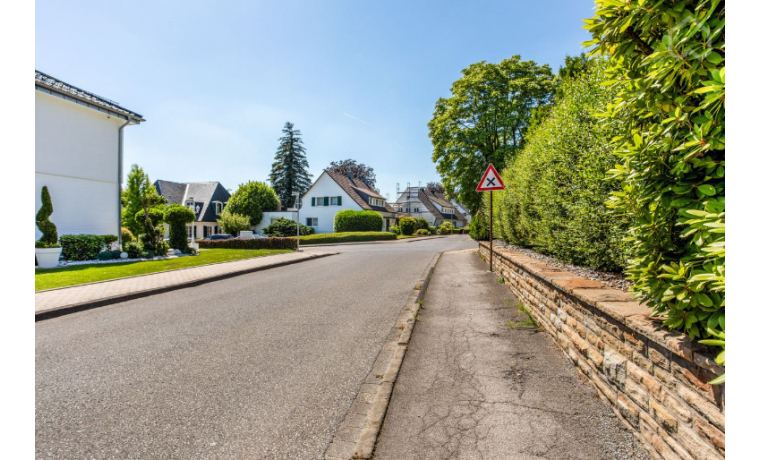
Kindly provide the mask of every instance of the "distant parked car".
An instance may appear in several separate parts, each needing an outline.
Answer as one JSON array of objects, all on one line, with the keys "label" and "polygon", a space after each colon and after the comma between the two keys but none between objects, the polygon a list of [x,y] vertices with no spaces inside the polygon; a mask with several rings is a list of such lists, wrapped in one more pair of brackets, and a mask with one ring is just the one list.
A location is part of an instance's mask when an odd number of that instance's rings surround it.
[{"label": "distant parked car", "polygon": [[202,239],[206,241],[213,240],[217,240],[232,239],[233,237],[232,235],[228,234],[217,234],[213,235],[210,235]]}]

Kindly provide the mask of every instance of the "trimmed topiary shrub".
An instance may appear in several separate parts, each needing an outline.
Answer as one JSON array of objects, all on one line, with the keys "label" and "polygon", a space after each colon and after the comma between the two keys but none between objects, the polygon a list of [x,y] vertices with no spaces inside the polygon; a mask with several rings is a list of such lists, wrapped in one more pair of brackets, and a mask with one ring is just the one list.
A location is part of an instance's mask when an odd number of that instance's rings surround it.
[{"label": "trimmed topiary shrub", "polygon": [[417,219],[417,226],[418,231],[419,229],[430,230],[430,226],[428,221],[424,217],[420,217],[418,218]]},{"label": "trimmed topiary shrub", "polygon": [[173,204],[168,206],[164,209],[163,216],[164,221],[169,224],[169,245],[173,248],[184,251],[188,248],[187,241],[187,224],[195,221],[195,214],[188,207],[177,204]]},{"label": "trimmed topiary shrub", "polygon": [[425,236],[430,235],[430,234],[429,230],[425,229],[419,229],[414,233],[417,235]]},{"label": "trimmed topiary shrub", "polygon": [[345,232],[377,231],[382,231],[383,219],[380,213],[373,211],[358,211],[345,209],[336,213],[334,220],[334,230],[336,233]]},{"label": "trimmed topiary shrub", "polygon": [[61,235],[60,240],[62,251],[62,258],[66,260],[77,261],[92,260],[105,248],[104,237],[99,235],[92,235],[81,234],[77,235]]},{"label": "trimmed topiary shrub", "polygon": [[36,247],[45,248],[59,247],[57,229],[55,225],[48,219],[53,212],[53,206],[47,186],[43,186],[41,192],[41,207],[36,216],[36,225],[42,233],[41,237],[35,245]]},{"label": "trimmed topiary shrub", "polygon": [[108,251],[103,251],[97,254],[95,258],[97,260],[98,260],[102,261],[107,260],[119,259],[120,257],[121,252],[117,250],[112,251],[106,250]]},{"label": "trimmed topiary shrub", "polygon": [[417,220],[413,218],[409,217],[403,217],[399,220],[399,224],[398,224],[401,234],[406,235],[412,235],[416,231],[417,227]]},{"label": "trimmed topiary shrub", "polygon": [[124,252],[127,252],[129,258],[135,259],[139,257],[142,250],[140,244],[136,241],[130,241],[123,245]]},{"label": "trimmed topiary shrub", "polygon": [[290,219],[282,218],[271,223],[269,227],[262,229],[262,232],[267,235],[273,237],[283,237],[296,236],[298,228],[301,236],[306,236],[314,233],[314,228],[301,224],[297,224],[294,220]]}]

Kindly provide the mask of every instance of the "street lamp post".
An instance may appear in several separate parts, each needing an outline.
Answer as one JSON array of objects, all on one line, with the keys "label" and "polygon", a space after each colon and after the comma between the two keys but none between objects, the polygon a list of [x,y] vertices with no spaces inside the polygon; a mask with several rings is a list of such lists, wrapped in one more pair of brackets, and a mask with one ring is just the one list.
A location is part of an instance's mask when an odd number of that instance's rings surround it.
[{"label": "street lamp post", "polygon": [[295,196],[295,206],[297,214],[296,224],[297,232],[297,252],[300,252],[300,192],[296,191],[297,192],[292,192],[292,195]]}]

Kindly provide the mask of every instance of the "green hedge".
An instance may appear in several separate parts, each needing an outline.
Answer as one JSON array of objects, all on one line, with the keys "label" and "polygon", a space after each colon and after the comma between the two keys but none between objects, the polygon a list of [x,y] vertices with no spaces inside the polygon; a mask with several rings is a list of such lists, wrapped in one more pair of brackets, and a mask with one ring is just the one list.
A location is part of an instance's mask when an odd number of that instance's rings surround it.
[{"label": "green hedge", "polygon": [[63,235],[59,238],[62,249],[62,258],[65,260],[77,261],[94,260],[98,253],[106,247],[106,241],[115,241],[116,237],[112,235],[102,236],[98,235],[77,234],[79,235]]},{"label": "green hedge", "polygon": [[261,229],[263,233],[269,236],[276,237],[283,237],[296,236],[299,231],[301,236],[306,236],[314,233],[314,228],[301,224],[297,224],[293,219],[282,218],[276,220],[269,225],[271,226]]},{"label": "green hedge", "polygon": [[[597,0],[595,17],[585,22],[593,37],[586,45],[595,47],[593,53],[608,54],[614,65],[608,76],[617,96],[604,115],[607,121],[624,120],[626,130],[611,144],[620,160],[611,173],[621,188],[609,201],[615,212],[632,221],[627,240],[631,251],[626,270],[634,285],[633,290],[652,308],[655,315],[666,316],[665,326],[687,332],[691,337],[709,340],[708,345],[721,345],[725,339],[725,156],[725,2],[707,1],[614,2]],[[724,364],[725,354],[715,358],[719,364]]]},{"label": "green hedge", "polygon": [[263,238],[241,239],[236,238],[223,240],[196,240],[200,248],[219,249],[285,249],[294,250],[298,247],[295,238],[287,238],[273,237],[271,238]]},{"label": "green hedge", "polygon": [[417,220],[411,217],[400,217],[398,226],[401,234],[406,235],[412,235],[418,228],[417,226],[418,224]]},{"label": "green hedge", "polygon": [[[346,232],[342,233],[334,233],[314,234],[301,238],[301,245],[318,244],[352,242],[387,240],[393,240],[397,239],[397,235],[389,232]],[[295,242],[295,237],[291,240]]]},{"label": "green hedge", "polygon": [[[585,70],[573,79],[563,81],[560,87],[562,96],[543,121],[530,130],[524,150],[509,163],[503,175],[509,190],[494,193],[494,236],[514,245],[532,248],[566,262],[602,270],[623,271],[625,261],[623,239],[629,219],[614,216],[604,205],[612,192],[619,190],[619,184],[608,179],[607,171],[615,166],[616,158],[608,145],[623,127],[620,122],[600,123],[595,114],[603,110],[613,101],[615,93],[610,87],[601,85],[606,79],[604,71],[610,67],[608,62],[598,59],[590,62]],[[481,228],[481,219],[475,216],[470,225],[471,231],[486,239],[488,235],[487,228]]]},{"label": "green hedge", "polygon": [[374,232],[378,232],[382,231],[383,223],[383,219],[380,213],[373,211],[358,211],[346,209],[336,213],[334,220],[334,230],[336,233],[351,232],[363,232],[367,231]]}]

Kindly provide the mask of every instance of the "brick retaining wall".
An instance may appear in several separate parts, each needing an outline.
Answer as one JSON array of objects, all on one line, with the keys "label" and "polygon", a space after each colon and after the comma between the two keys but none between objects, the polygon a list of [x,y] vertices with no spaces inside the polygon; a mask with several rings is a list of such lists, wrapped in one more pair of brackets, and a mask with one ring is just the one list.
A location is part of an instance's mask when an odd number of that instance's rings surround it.
[{"label": "brick retaining wall", "polygon": [[[706,383],[725,371],[713,361],[714,353],[680,333],[661,330],[657,321],[648,317],[650,310],[635,300],[631,294],[615,289],[502,247],[494,246],[494,271],[504,277],[505,283],[523,303],[538,323],[553,336],[566,355],[597,389],[602,400],[608,402],[625,425],[629,427],[656,458],[675,459],[720,459],[725,457],[725,442],[724,385],[714,386]],[[480,244],[480,254],[489,260],[488,242]]]}]

